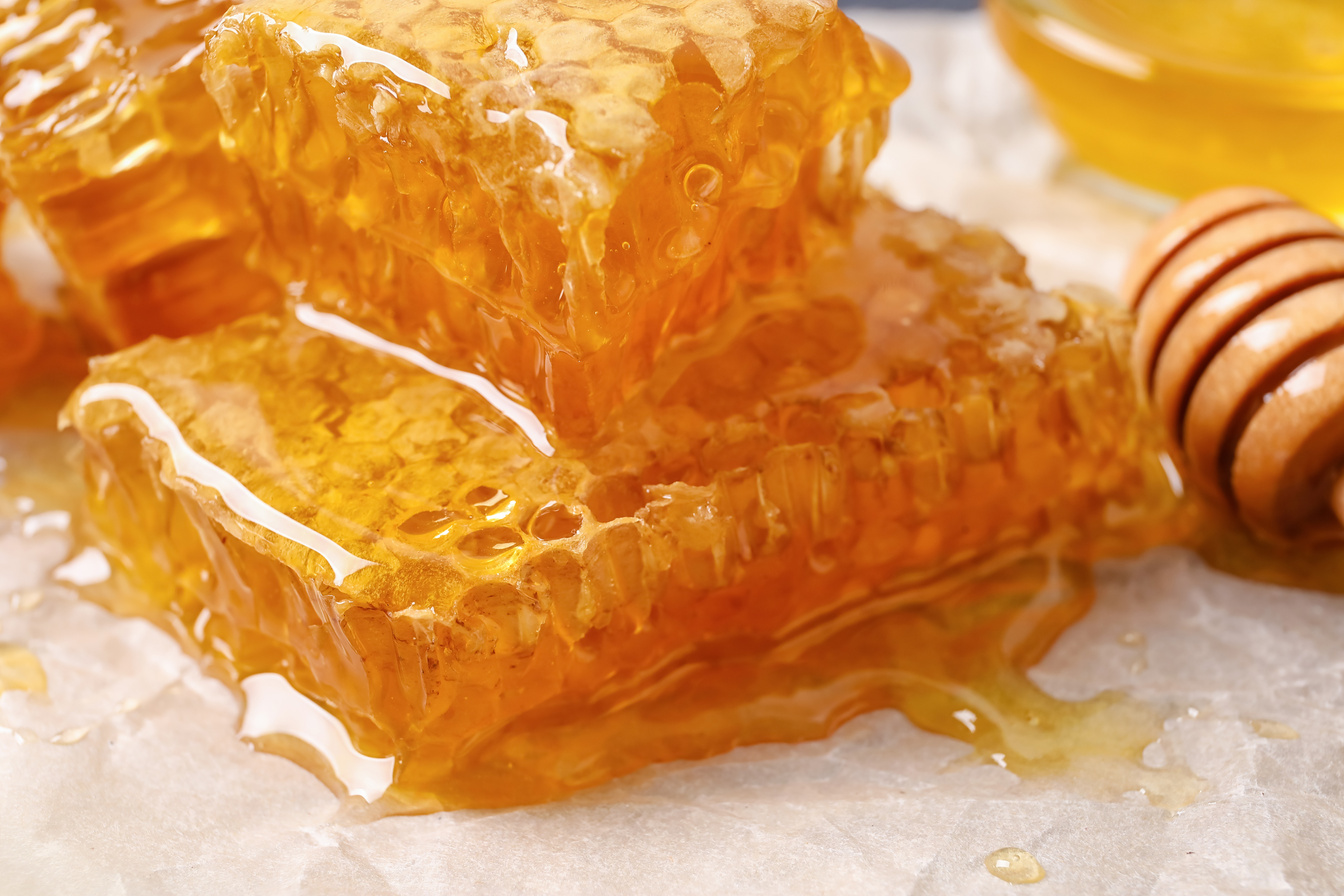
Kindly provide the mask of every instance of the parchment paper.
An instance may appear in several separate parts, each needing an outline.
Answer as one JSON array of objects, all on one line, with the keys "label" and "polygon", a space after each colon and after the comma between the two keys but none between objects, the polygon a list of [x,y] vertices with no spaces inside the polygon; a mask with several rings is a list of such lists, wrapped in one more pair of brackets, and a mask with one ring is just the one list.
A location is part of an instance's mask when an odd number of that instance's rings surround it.
[{"label": "parchment paper", "polygon": [[[1098,802],[1060,784],[1022,781],[998,767],[967,763],[967,746],[917,730],[896,712],[870,713],[821,743],[743,748],[714,760],[657,767],[558,804],[514,810],[358,820],[315,778],[282,758],[255,752],[234,735],[240,709],[227,688],[203,676],[167,636],[143,621],[115,619],[49,579],[86,577],[97,558],[69,558],[71,541],[56,510],[67,497],[32,487],[32,504],[0,501],[0,642],[32,650],[46,671],[49,694],[0,693],[0,894],[139,894],[792,893],[1001,894],[1015,889],[986,872],[983,858],[1000,847],[1020,846],[1037,856],[1048,876],[1026,891],[1043,894],[1235,894],[1343,892],[1344,795],[1344,599],[1249,585],[1210,572],[1189,554],[1169,549],[1103,569],[1096,610],[1064,637],[1033,676],[1047,691],[1070,699],[1119,688],[1167,710],[1166,734],[1146,755],[1154,765],[1175,756],[1209,783],[1196,803],[1172,815],[1133,793]],[[916,85],[896,107],[893,140],[873,172],[873,181],[914,207],[926,204],[1002,228],[1032,257],[1032,273],[1046,287],[1079,278],[1111,286],[1158,204],[1070,164],[976,15],[860,14],[862,22],[908,54]],[[59,454],[49,436],[0,431],[10,487]]]}]

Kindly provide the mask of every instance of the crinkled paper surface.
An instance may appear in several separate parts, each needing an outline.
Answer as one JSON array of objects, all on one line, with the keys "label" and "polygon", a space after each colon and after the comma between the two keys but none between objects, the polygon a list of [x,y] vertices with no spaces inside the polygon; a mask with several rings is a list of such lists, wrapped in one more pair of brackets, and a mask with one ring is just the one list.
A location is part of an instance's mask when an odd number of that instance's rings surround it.
[{"label": "crinkled paper surface", "polygon": [[[46,671],[49,694],[0,693],[0,894],[162,894],[777,893],[997,894],[1015,889],[985,871],[984,856],[1004,846],[1022,847],[1037,856],[1048,876],[1025,891],[1042,894],[1246,894],[1344,891],[1344,800],[1344,600],[1242,583],[1208,571],[1190,555],[1172,549],[1102,569],[1099,602],[1031,674],[1046,690],[1068,699],[1119,688],[1162,709],[1167,733],[1145,756],[1154,765],[1177,757],[1208,783],[1201,797],[1175,814],[1153,807],[1137,792],[1096,801],[1061,783],[1022,780],[994,766],[967,762],[968,746],[917,730],[896,712],[870,713],[821,743],[740,749],[717,759],[657,767],[555,805],[359,821],[315,778],[284,759],[255,752],[234,736],[240,707],[225,686],[203,676],[167,635],[140,620],[117,619],[47,580],[72,550],[51,497],[35,494],[33,508],[0,505],[0,643],[30,649]],[[1032,274],[1046,287],[1083,279],[1111,287],[1155,209],[1071,164],[998,54],[980,17],[889,13],[858,17],[910,57],[916,84],[895,109],[893,140],[873,171],[873,181],[912,206],[928,205],[1003,229],[1032,259]],[[53,453],[49,437],[0,431],[10,485]]]}]

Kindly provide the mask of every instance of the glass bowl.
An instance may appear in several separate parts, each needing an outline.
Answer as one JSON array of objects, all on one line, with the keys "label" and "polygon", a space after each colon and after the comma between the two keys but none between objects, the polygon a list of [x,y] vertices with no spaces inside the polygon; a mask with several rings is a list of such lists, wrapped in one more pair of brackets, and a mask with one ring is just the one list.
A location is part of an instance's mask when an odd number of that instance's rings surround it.
[{"label": "glass bowl", "polygon": [[1139,185],[1180,197],[1231,184],[1248,183],[1275,187],[1328,214],[1344,218],[1344,0],[984,0],[998,38],[1012,60],[1033,84],[1045,111],[1085,161]]}]

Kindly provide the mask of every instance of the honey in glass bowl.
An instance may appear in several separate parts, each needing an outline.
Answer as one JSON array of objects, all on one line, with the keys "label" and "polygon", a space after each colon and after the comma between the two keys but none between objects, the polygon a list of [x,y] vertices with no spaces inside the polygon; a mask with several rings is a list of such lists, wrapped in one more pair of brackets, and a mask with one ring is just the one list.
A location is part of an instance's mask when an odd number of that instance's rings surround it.
[{"label": "honey in glass bowl", "polygon": [[1339,150],[1344,141],[1344,3],[1339,0],[986,0],[986,6],[1002,46],[1034,85],[1044,109],[1084,160],[1136,184],[1181,197],[1233,183],[1258,183],[1274,187],[1336,217],[1344,216],[1344,170]]}]

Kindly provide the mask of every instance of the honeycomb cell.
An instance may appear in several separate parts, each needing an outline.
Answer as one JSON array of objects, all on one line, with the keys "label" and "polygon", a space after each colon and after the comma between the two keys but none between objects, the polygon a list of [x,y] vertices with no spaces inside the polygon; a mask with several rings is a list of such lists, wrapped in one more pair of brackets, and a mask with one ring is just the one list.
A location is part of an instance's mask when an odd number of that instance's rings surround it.
[{"label": "honeycomb cell", "polygon": [[796,273],[805,223],[814,216],[844,223],[858,197],[862,175],[885,133],[886,108],[908,81],[907,68],[895,52],[869,39],[827,0],[697,0],[688,4],[452,0],[430,6],[373,0],[364,3],[261,0],[241,5],[225,16],[209,40],[204,78],[224,117],[227,149],[256,173],[277,252],[266,264],[312,303],[459,368],[479,369],[511,394],[524,398],[565,437],[588,438],[608,411],[636,389],[662,351],[711,322],[734,294],[734,281],[760,282]]},{"label": "honeycomb cell", "polygon": [[[93,516],[124,587],[114,608],[154,618],[236,677],[277,671],[347,724],[361,753],[397,757],[395,796],[419,807],[501,806],[552,798],[660,760],[706,756],[746,742],[816,738],[859,711],[903,703],[899,669],[927,666],[928,630],[910,620],[910,608],[947,596],[971,630],[996,614],[1011,583],[1044,580],[1052,566],[1137,549],[1169,536],[1174,500],[1126,365],[1130,324],[1122,314],[1030,288],[1021,257],[998,236],[869,197],[856,207],[852,230],[817,226],[798,275],[767,284],[738,283],[714,325],[666,350],[642,386],[585,446],[549,444],[531,411],[474,380],[305,302],[284,316],[258,315],[186,340],[156,339],[98,361],[66,412],[85,440]],[[1031,611],[1077,618],[1079,603]]]},{"label": "honeycomb cell", "polygon": [[251,271],[246,263],[262,234],[247,174],[224,156],[219,144],[219,114],[201,84],[204,33],[231,4],[214,0],[173,0],[169,2],[60,0],[25,3],[6,0],[0,3],[0,125],[0,154],[6,183],[32,216],[73,283],[68,295],[72,313],[103,346],[128,345],[154,332],[181,336],[274,304],[280,295],[269,279]]}]

